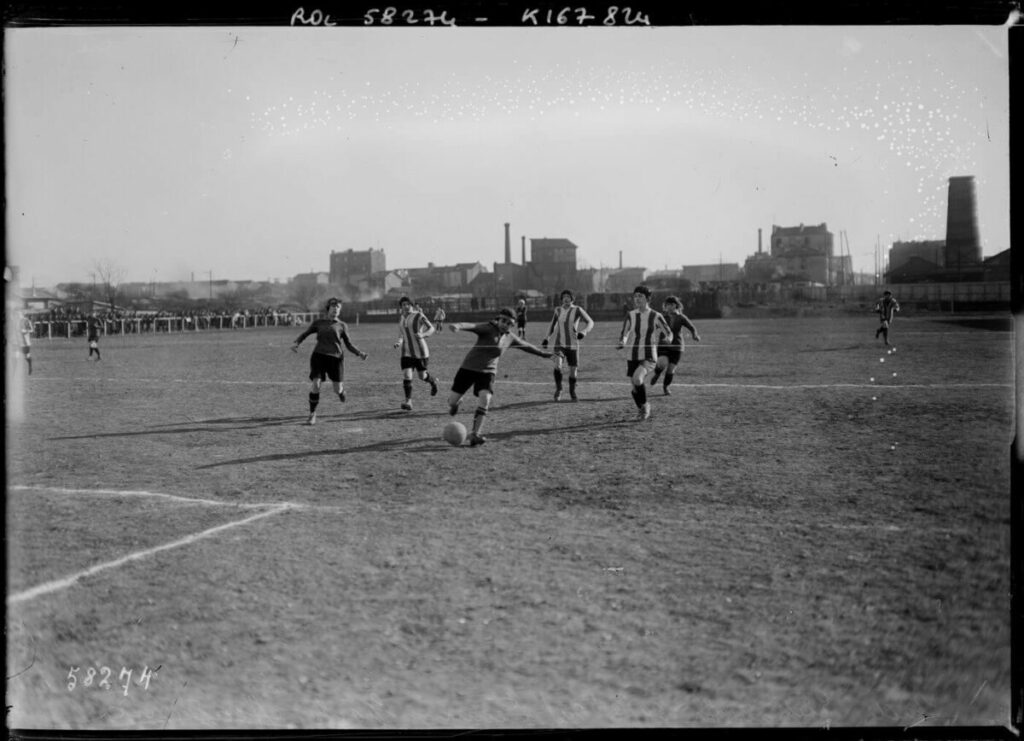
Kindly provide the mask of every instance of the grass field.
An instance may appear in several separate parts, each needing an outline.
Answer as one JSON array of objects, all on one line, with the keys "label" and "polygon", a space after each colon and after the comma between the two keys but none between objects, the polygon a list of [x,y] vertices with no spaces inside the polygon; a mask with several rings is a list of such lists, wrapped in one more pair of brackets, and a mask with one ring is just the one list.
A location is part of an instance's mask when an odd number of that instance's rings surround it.
[{"label": "grass field", "polygon": [[[431,369],[444,383],[437,398],[416,380],[413,412],[401,412],[402,391],[392,324],[352,325],[351,334],[370,359],[346,358],[347,404],[324,392],[317,426],[305,426],[309,339],[296,356],[288,348],[298,329],[268,329],[102,339],[103,361],[89,361],[85,341],[36,341],[32,376],[15,364],[7,430],[8,726],[98,729],[636,727],[1006,725],[1010,710],[1010,449],[1014,420],[1013,333],[908,316],[894,324],[895,353],[885,352],[871,317],[698,321],[703,343],[688,344],[670,397],[652,390],[653,417],[637,422],[615,324],[600,323],[584,344],[579,403],[553,402],[550,361],[513,350],[502,359],[484,447],[453,448],[441,441],[447,386],[474,337],[447,331],[431,340]],[[469,425],[474,403],[468,399],[459,419]]]}]

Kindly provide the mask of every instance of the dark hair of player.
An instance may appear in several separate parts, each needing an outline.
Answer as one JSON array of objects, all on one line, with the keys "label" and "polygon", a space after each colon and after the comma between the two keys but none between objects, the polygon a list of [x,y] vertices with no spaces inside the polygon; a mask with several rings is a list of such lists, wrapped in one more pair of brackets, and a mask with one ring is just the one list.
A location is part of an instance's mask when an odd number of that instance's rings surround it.
[{"label": "dark hair of player", "polygon": [[573,292],[568,289],[566,289],[561,292],[559,299],[567,295],[569,296],[571,300],[575,301],[575,296]]},{"label": "dark hair of player", "polygon": [[635,287],[633,293],[642,295],[649,299],[651,296],[651,290],[645,285],[639,285]]}]

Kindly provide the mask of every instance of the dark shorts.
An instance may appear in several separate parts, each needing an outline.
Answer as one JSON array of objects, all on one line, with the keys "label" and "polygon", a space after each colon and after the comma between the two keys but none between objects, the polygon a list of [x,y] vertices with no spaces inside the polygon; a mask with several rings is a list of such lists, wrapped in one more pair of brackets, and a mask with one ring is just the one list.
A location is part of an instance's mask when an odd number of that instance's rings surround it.
[{"label": "dark shorts", "polygon": [[674,346],[658,346],[658,358],[666,357],[669,364],[678,364],[680,361],[682,353],[682,349]]},{"label": "dark shorts", "polygon": [[309,379],[324,381],[325,377],[333,382],[341,382],[344,376],[343,365],[343,356],[337,357],[315,352],[311,354],[310,363],[310,370]]},{"label": "dark shorts", "polygon": [[453,379],[451,390],[458,394],[465,394],[472,386],[475,396],[484,390],[494,393],[494,384],[495,374],[486,372],[476,371],[460,368]]},{"label": "dark shorts", "polygon": [[553,351],[556,355],[561,354],[564,358],[567,365],[571,367],[578,367],[579,363],[579,353],[578,349],[571,348],[560,346],[556,346]]},{"label": "dark shorts", "polygon": [[629,360],[627,363],[627,377],[632,378],[637,369],[645,365],[648,369],[652,369],[655,365],[653,361],[637,361]]},{"label": "dark shorts", "polygon": [[526,324],[527,323],[525,318],[519,317],[518,317],[516,321],[516,323],[517,327],[521,328],[525,328]]},{"label": "dark shorts", "polygon": [[410,368],[419,371],[426,371],[427,369],[429,358],[419,358],[403,355],[400,360],[400,368],[403,370]]}]

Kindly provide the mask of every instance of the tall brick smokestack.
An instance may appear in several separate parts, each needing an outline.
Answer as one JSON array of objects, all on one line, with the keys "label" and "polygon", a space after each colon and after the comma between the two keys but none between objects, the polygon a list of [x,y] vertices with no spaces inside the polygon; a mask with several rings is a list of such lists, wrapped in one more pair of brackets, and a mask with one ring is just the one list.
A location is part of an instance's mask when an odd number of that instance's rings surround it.
[{"label": "tall brick smokestack", "polygon": [[623,254],[621,250],[619,252],[619,269],[623,269]]},{"label": "tall brick smokestack", "polygon": [[524,234],[521,238],[521,247],[522,265],[525,265],[527,261],[526,258],[526,243],[525,245],[526,238]]},{"label": "tall brick smokestack", "polygon": [[505,233],[505,258],[504,260],[505,264],[509,264],[511,262],[510,239],[510,224],[506,222],[504,225]]},{"label": "tall brick smokestack", "polygon": [[762,254],[762,229],[758,227],[758,254]]},{"label": "tall brick smokestack", "polygon": [[976,265],[982,261],[977,222],[974,180],[974,176],[949,177],[945,253],[945,268],[954,269],[961,266]]}]

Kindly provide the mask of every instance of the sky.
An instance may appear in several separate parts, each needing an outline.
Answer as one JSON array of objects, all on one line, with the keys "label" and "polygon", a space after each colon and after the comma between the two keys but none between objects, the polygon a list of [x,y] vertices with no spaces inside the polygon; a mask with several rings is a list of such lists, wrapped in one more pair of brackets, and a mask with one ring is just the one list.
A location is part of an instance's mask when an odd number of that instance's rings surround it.
[{"label": "sky", "polygon": [[579,267],[643,266],[653,270],[712,263],[739,263],[768,245],[772,226],[826,225],[858,271],[872,271],[876,247],[898,240],[944,239],[948,177],[974,175],[983,256],[1009,248],[1009,86],[1006,26],[886,26],[801,26],[509,28],[59,27],[4,29],[7,264],[18,267],[23,287],[89,280],[102,265],[124,281],[286,280],[301,272],[328,271],[330,251],[382,249],[388,270],[469,262],[503,263],[508,222],[513,263],[520,262],[523,240],[562,237],[577,244]]}]

